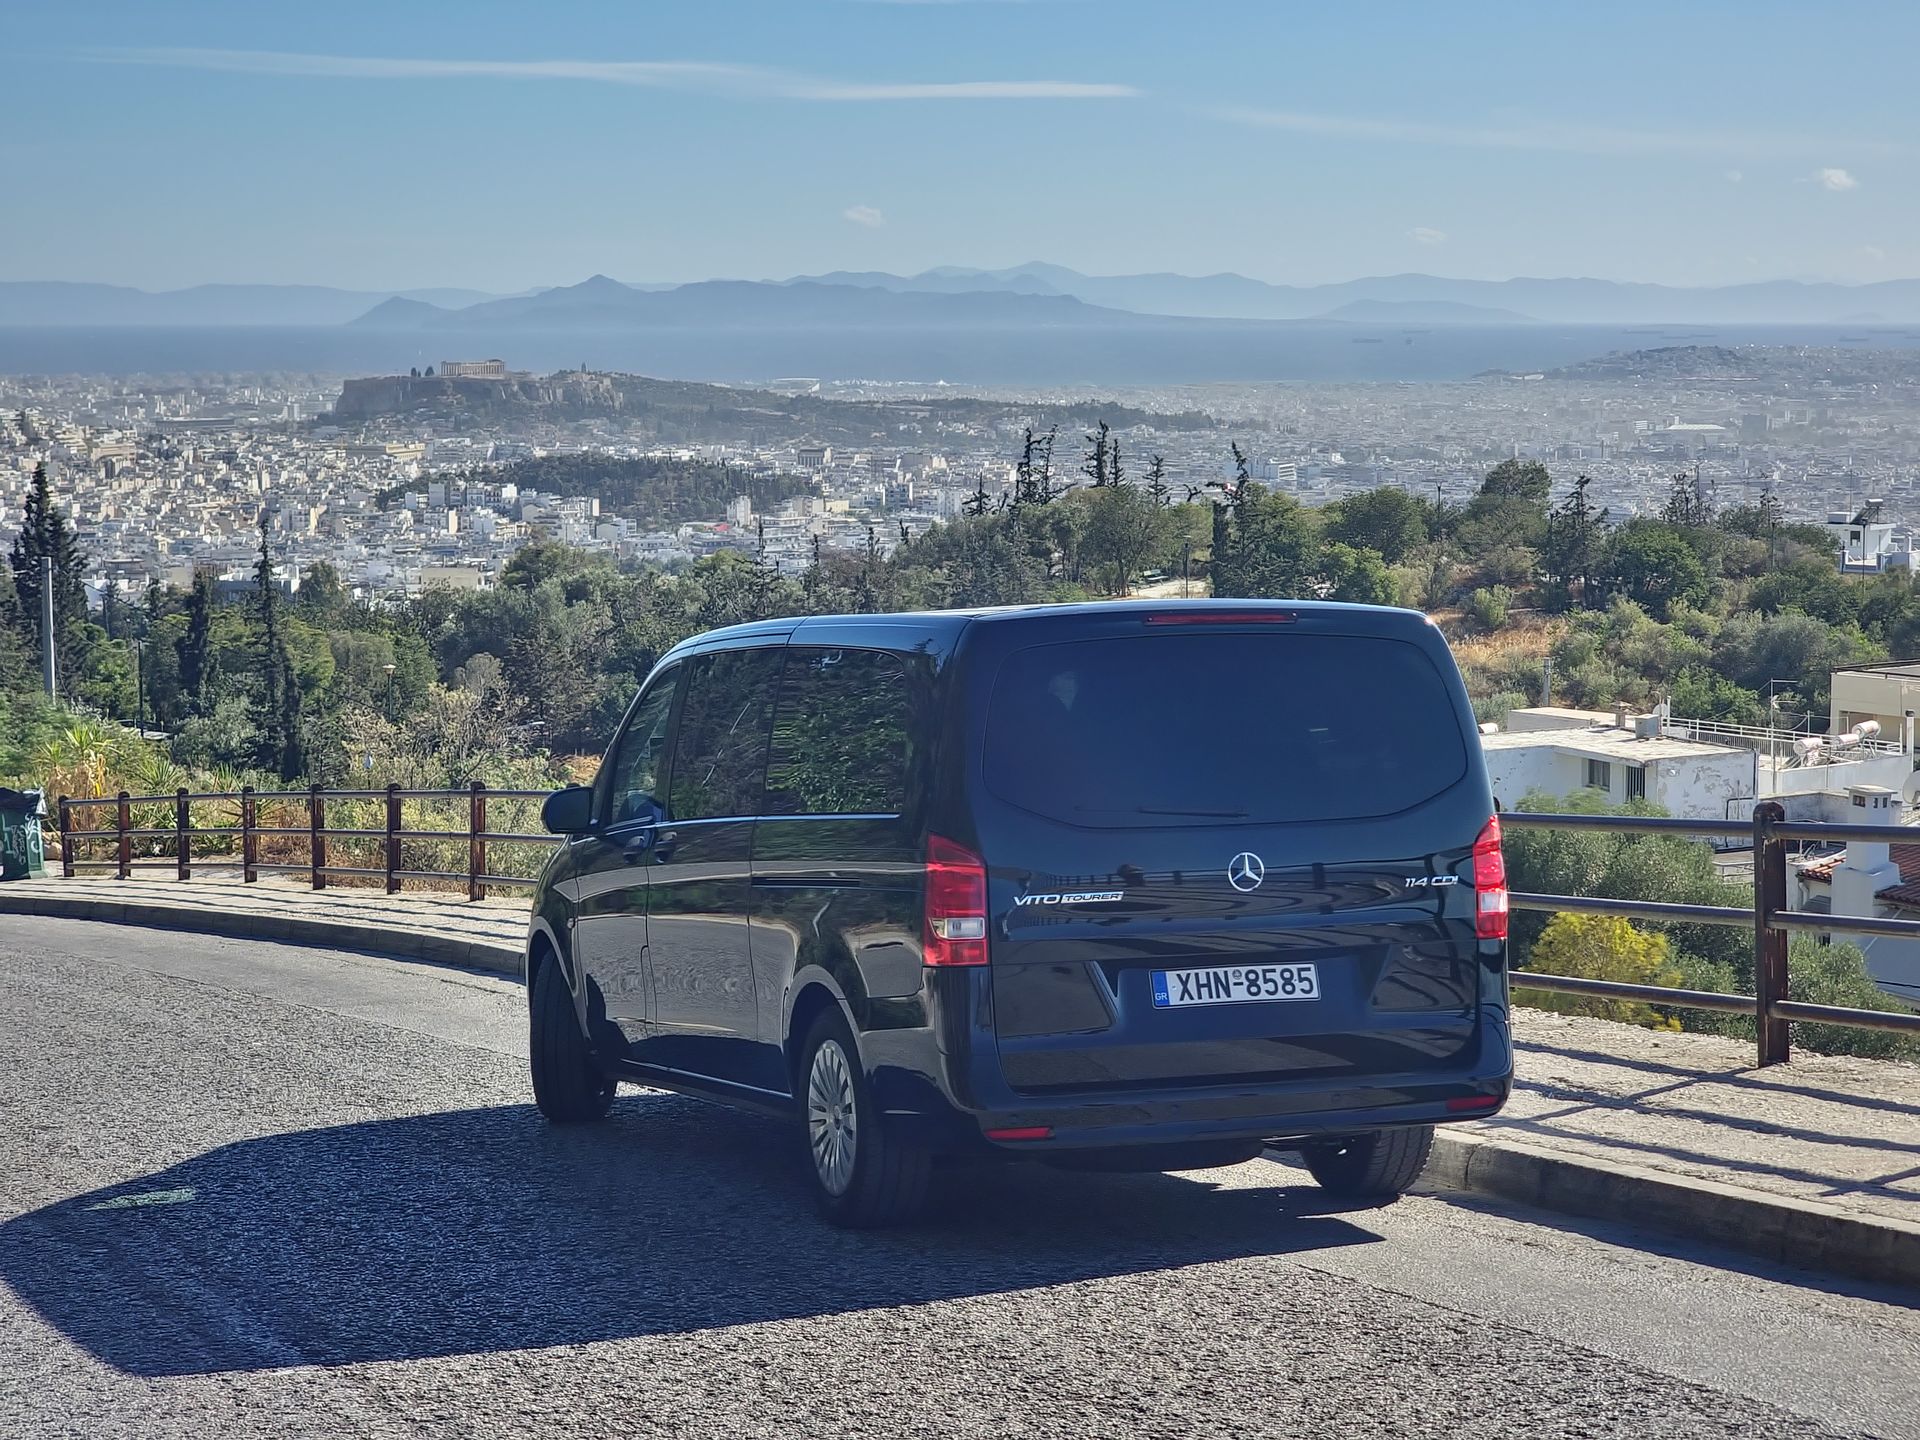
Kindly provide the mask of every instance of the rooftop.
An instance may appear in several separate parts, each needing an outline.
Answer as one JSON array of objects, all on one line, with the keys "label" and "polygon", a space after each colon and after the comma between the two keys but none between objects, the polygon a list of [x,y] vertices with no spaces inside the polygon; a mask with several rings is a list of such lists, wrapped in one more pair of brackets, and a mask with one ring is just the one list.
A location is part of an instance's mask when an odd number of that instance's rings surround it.
[{"label": "rooftop", "polygon": [[1745,748],[1664,736],[1642,739],[1631,730],[1609,727],[1586,729],[1547,729],[1504,732],[1482,736],[1483,749],[1496,750],[1550,747],[1584,757],[1608,761],[1621,760],[1639,762],[1752,754]]}]

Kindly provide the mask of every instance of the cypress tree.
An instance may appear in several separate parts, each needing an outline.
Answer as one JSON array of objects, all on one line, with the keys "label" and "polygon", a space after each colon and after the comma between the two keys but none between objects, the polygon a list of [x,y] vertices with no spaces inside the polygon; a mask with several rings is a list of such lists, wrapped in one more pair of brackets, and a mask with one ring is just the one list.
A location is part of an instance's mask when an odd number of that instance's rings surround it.
[{"label": "cypress tree", "polygon": [[35,656],[40,651],[43,608],[41,561],[52,558],[55,642],[60,676],[77,675],[83,654],[87,607],[83,576],[85,566],[67,518],[53,499],[45,462],[36,466],[23,514],[22,528],[11,549],[10,564],[23,633]]},{"label": "cypress tree", "polygon": [[186,709],[190,715],[205,715],[211,711],[212,624],[215,599],[214,571],[206,567],[196,567],[186,605],[187,629],[180,643],[179,654],[180,689]]},{"label": "cypress tree", "polygon": [[267,513],[263,510],[260,517],[260,546],[255,572],[256,600],[263,683],[257,725],[260,736],[260,766],[278,772],[283,780],[297,779],[301,771],[299,686],[287,647],[280,594],[274,578]]}]

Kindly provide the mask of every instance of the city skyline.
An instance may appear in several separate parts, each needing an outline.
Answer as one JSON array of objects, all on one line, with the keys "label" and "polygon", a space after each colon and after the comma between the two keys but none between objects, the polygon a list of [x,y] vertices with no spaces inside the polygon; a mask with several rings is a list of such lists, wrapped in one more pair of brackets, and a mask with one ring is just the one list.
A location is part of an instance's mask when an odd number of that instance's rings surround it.
[{"label": "city skyline", "polygon": [[158,11],[113,0],[77,17],[66,7],[29,2],[11,16],[9,56],[0,66],[14,108],[0,157],[34,218],[0,238],[0,277],[176,288],[211,282],[464,287],[505,294],[597,271],[650,282],[1053,261],[1093,274],[1231,272],[1293,285],[1417,271],[1480,279],[1581,275],[1687,286],[1801,277],[1860,283],[1920,273],[1914,101],[1898,70],[1920,17],[1884,3],[1829,7],[1817,28],[1787,5],[1616,6],[1603,28],[1578,15],[1493,3],[1455,14],[1397,5],[1357,18],[1225,1],[1198,12],[1131,0],[921,4],[844,0],[681,7],[573,6],[537,15],[481,8],[345,6],[315,16],[199,0]]}]

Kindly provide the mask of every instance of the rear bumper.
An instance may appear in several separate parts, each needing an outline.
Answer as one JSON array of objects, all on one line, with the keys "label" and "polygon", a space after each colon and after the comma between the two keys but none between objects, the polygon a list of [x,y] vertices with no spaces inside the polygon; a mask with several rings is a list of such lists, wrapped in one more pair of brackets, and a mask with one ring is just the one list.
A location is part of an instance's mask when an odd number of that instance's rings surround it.
[{"label": "rear bumper", "polygon": [[[1399,1078],[1380,1077],[1363,1086],[1297,1088],[1287,1085],[1074,1099],[1071,1103],[1027,1104],[1001,1111],[979,1112],[969,1117],[983,1142],[1008,1152],[1120,1147],[1200,1140],[1265,1139],[1288,1140],[1352,1134],[1373,1129],[1485,1118],[1506,1102],[1511,1073],[1441,1081],[1430,1075]],[[1045,1140],[993,1141],[987,1131],[1044,1128],[1052,1133]],[[1449,1100],[1489,1099],[1489,1107],[1464,1113],[1448,1105]]]},{"label": "rear bumper", "polygon": [[[973,1087],[974,1104],[963,1103],[954,1086],[931,1083],[932,1074],[875,1074],[885,1109],[928,1142],[944,1149],[995,1149],[1011,1154],[1073,1149],[1114,1148],[1191,1141],[1250,1139],[1288,1140],[1353,1134],[1373,1129],[1479,1119],[1497,1113],[1510,1093],[1514,1061],[1503,1007],[1488,1007],[1478,1028],[1479,1042],[1453,1066],[1408,1073],[1167,1087],[1025,1096],[998,1084]],[[1044,1129],[1048,1138],[994,1141],[988,1131]],[[1464,1111],[1458,1106],[1478,1100],[1485,1106]]]}]

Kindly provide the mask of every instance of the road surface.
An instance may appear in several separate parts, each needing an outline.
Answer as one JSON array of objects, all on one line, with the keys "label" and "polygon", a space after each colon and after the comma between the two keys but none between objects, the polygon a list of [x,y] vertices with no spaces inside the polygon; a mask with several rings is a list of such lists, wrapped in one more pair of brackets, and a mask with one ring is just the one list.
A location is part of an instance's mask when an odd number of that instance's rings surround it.
[{"label": "road surface", "polygon": [[1920,1297],[1819,1280],[1706,1249],[1436,1194],[1342,1214],[1321,1203],[1300,1172],[1268,1161],[1192,1176],[1083,1176],[1030,1168],[956,1174],[929,1224],[886,1236],[839,1234],[813,1218],[782,1126],[654,1093],[624,1094],[608,1124],[563,1132],[545,1128],[530,1103],[518,987],[486,977],[357,955],[69,921],[0,918],[0,1437],[569,1436],[1509,1436],[1920,1436]]}]

